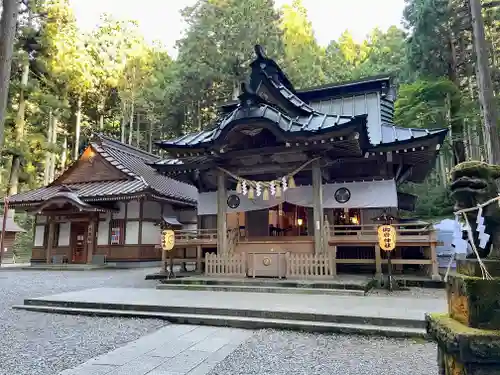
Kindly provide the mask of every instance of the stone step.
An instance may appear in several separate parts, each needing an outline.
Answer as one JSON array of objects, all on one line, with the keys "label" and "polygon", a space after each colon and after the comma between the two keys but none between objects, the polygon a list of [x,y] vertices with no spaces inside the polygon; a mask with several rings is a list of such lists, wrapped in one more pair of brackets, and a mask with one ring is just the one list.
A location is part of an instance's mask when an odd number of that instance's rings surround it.
[{"label": "stone step", "polygon": [[239,279],[187,277],[185,278],[179,278],[160,280],[163,285],[173,284],[194,285],[205,285],[220,286],[224,285],[235,286],[271,287],[298,288],[307,288],[311,289],[315,288],[322,289],[330,289],[341,290],[345,289],[352,290],[364,290],[366,285],[371,279],[361,282],[344,282],[340,280],[336,281],[317,281],[295,280],[263,279],[255,279],[249,278]]},{"label": "stone step", "polygon": [[243,292],[270,293],[295,294],[312,294],[335,295],[345,295],[364,296],[364,290],[348,289],[317,288],[295,287],[267,286],[235,285],[205,285],[174,283],[159,284],[156,289],[165,290],[178,290],[203,291]]},{"label": "stone step", "polygon": [[[211,305],[199,306],[190,306],[188,301],[185,305],[155,304],[145,302],[130,304],[119,302],[112,303],[108,302],[96,302],[85,300],[54,300],[49,297],[43,298],[25,299],[23,307],[39,307],[83,309],[119,311],[123,310],[131,313],[135,312],[192,315],[217,316],[240,318],[240,317],[275,320],[310,321],[337,324],[345,324],[368,325],[388,327],[400,327],[424,329],[425,325],[424,315],[421,319],[398,318],[378,316],[352,315],[345,315],[326,313],[316,313],[314,309],[306,309],[302,311],[290,311],[276,307],[272,307],[264,309],[250,308],[243,309],[239,308],[222,308]],[[215,294],[212,298],[216,299],[219,292],[207,292]]]},{"label": "stone step", "polygon": [[67,307],[24,305],[16,305],[12,308],[36,312],[113,317],[111,316],[145,318],[156,318],[168,320],[173,323],[218,326],[249,329],[261,329],[266,328],[296,330],[321,333],[336,333],[370,335],[405,338],[426,338],[426,332],[424,328],[420,328],[401,326],[392,326],[376,325],[360,322],[359,324],[330,322],[310,320],[303,320],[268,318],[263,318],[244,316],[213,315],[148,311],[137,311],[114,309],[81,308]]}]

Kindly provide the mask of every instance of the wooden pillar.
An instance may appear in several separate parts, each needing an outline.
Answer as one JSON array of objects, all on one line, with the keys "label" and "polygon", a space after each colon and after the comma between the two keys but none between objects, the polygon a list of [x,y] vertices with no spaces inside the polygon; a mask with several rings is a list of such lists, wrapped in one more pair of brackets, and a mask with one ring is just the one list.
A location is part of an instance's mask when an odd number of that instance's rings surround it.
[{"label": "wooden pillar", "polygon": [[226,219],[227,207],[227,197],[225,179],[225,175],[223,171],[218,171],[217,178],[217,254],[227,254],[227,223]]},{"label": "wooden pillar", "polygon": [[46,249],[46,263],[49,264],[51,263],[51,259],[54,239],[55,235],[55,223],[51,217],[49,217],[51,216],[47,217],[48,223],[48,235]]},{"label": "wooden pillar", "polygon": [[312,164],[312,190],[313,198],[314,240],[314,246],[315,254],[322,253],[323,247],[324,222],[323,213],[322,180],[321,169],[319,160],[315,160]]},{"label": "wooden pillar", "polygon": [[441,281],[442,279],[440,274],[439,273],[439,266],[437,256],[436,247],[436,243],[431,243],[430,247],[431,261],[432,259],[431,270],[431,276],[432,280],[434,280]]},{"label": "wooden pillar", "polygon": [[202,247],[203,246],[199,245],[197,247],[197,260],[196,271],[201,273],[202,271]]},{"label": "wooden pillar", "polygon": [[86,262],[87,264],[91,264],[92,263],[93,255],[95,251],[96,239],[98,224],[98,214],[97,217],[93,217],[89,223],[87,236],[87,258]]},{"label": "wooden pillar", "polygon": [[382,280],[382,274],[383,276],[382,269],[382,265],[381,250],[379,244],[376,244],[375,247],[375,267],[376,269],[375,278],[379,280]]},{"label": "wooden pillar", "polygon": [[167,268],[167,251],[164,251],[162,248],[161,251],[162,256],[161,265],[161,272],[166,272]]}]

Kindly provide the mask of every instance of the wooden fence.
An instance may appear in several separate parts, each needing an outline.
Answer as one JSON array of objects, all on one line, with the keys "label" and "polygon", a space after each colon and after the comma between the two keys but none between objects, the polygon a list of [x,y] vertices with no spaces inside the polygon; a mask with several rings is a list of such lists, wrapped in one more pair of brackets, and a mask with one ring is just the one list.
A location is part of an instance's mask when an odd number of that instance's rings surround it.
[{"label": "wooden fence", "polygon": [[334,254],[330,251],[324,254],[311,254],[287,253],[286,272],[286,276],[292,278],[320,278],[324,277],[326,278],[336,276],[336,266],[334,260]]},{"label": "wooden fence", "polygon": [[207,253],[205,256],[205,274],[208,276],[217,276],[221,275],[228,276],[246,276],[247,267],[246,260],[246,253],[227,255],[220,255],[213,253]]}]

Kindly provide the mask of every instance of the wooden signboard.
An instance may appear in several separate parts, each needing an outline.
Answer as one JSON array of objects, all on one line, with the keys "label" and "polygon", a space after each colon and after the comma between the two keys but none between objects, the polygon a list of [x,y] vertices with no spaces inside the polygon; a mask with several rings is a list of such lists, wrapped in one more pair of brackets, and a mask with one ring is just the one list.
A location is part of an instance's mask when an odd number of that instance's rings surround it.
[{"label": "wooden signboard", "polygon": [[174,248],[175,242],[175,235],[173,230],[162,230],[161,242],[161,246],[163,251],[170,251]]},{"label": "wooden signboard", "polygon": [[378,235],[379,245],[382,250],[387,251],[391,251],[395,249],[396,245],[396,230],[393,226],[389,225],[382,225],[378,227]]}]

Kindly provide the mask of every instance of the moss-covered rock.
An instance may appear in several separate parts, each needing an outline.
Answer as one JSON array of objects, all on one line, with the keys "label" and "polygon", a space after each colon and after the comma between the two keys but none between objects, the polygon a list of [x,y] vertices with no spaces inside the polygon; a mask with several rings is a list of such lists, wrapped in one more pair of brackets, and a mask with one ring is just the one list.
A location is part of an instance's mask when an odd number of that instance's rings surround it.
[{"label": "moss-covered rock", "polygon": [[451,274],[448,279],[446,289],[448,300],[448,310],[450,317],[467,326],[473,328],[496,330],[500,330],[500,279],[488,280],[473,276],[468,276],[460,274]]},{"label": "moss-covered rock", "polygon": [[432,339],[436,341],[448,360],[453,362],[458,365],[466,365],[470,363],[481,364],[498,364],[500,367],[500,331],[496,330],[487,330],[472,328],[465,325],[453,319],[447,314],[428,314],[426,318],[427,332]]}]

